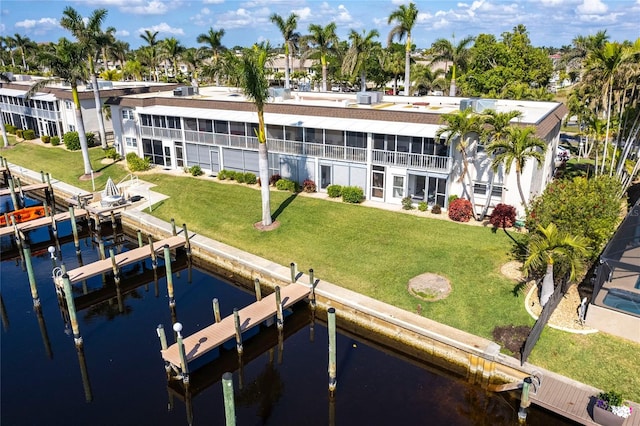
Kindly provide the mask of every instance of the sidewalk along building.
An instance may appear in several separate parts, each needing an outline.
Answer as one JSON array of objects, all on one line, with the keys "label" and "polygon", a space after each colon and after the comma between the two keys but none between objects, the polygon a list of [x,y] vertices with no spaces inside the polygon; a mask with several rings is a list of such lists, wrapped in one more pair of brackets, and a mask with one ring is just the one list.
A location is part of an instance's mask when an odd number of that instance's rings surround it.
[{"label": "sidewalk along building", "polygon": [[[51,83],[27,99],[26,95],[30,88],[38,81],[38,77],[16,75],[16,80],[8,83],[4,82],[0,84],[0,108],[4,123],[14,126],[19,129],[32,129],[38,137],[45,135],[62,137],[64,133],[77,130],[77,126],[71,87],[60,83]],[[99,80],[100,97],[102,105],[110,98],[130,94],[172,89],[177,85],[173,84],[142,82],[116,82]],[[97,134],[99,127],[93,91],[91,85],[78,85],[78,93],[81,106],[85,130]],[[107,135],[112,134],[112,123],[105,118],[104,124]]]},{"label": "sidewalk along building", "polygon": [[[479,112],[487,108],[502,112],[516,110],[522,113],[517,124],[536,126],[537,136],[546,141],[548,146],[543,164],[528,163],[521,176],[523,191],[528,199],[542,192],[554,173],[554,154],[558,143],[561,121],[567,110],[563,104],[551,102],[472,99],[449,97],[404,97],[384,96],[381,92],[343,93],[292,92],[278,88],[265,106],[265,116],[270,174],[300,182],[310,178],[322,193],[331,184],[362,187],[367,200],[400,205],[404,197],[411,197],[415,203],[424,202],[446,208],[451,195],[463,196],[468,191],[474,191],[477,216],[488,214],[497,203],[511,204],[524,214],[516,183],[515,166],[507,176],[502,169],[495,173],[490,169],[491,160],[476,136],[467,149],[472,188],[460,179],[463,168],[462,156],[455,146],[436,138],[436,133],[444,124],[441,115],[470,107]],[[258,174],[257,112],[254,105],[235,88],[205,87],[198,91],[185,87],[171,91],[123,96],[110,102],[114,134],[123,154],[134,152],[163,168],[180,169],[197,165],[213,177],[222,169]]]}]

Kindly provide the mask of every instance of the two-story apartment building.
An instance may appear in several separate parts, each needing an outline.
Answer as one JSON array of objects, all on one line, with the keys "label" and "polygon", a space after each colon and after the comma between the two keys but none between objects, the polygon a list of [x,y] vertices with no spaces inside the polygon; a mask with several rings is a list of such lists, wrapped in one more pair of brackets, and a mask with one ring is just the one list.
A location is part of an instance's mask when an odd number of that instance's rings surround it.
[{"label": "two-story apartment building", "polygon": [[[463,196],[465,191],[474,191],[477,213],[484,214],[498,203],[512,204],[523,214],[513,168],[507,177],[502,169],[495,173],[491,170],[490,159],[477,140],[467,148],[471,161],[469,172],[473,182],[472,189],[460,180],[463,165],[459,151],[436,137],[436,133],[443,125],[442,114],[460,110],[462,106],[488,106],[500,112],[519,110],[522,114],[517,124],[536,126],[537,136],[547,141],[548,147],[544,163],[539,165],[530,162],[522,173],[521,179],[524,192],[528,198],[541,192],[552,177],[554,170],[554,152],[557,145],[561,121],[567,110],[561,103],[499,100],[481,101],[448,97],[383,97],[380,93],[339,94],[307,92],[275,97],[265,106],[265,116],[270,172],[300,182],[306,179],[314,180],[320,192],[332,184],[358,186],[363,188],[367,200],[398,205],[408,195],[415,201],[447,207],[449,195]],[[150,158],[153,164],[166,168],[178,169],[198,165],[209,174],[215,175],[222,169],[258,173],[257,115],[254,105],[235,89],[207,87],[194,94],[175,91],[124,96],[111,102],[115,139],[124,154],[131,152]]]}]

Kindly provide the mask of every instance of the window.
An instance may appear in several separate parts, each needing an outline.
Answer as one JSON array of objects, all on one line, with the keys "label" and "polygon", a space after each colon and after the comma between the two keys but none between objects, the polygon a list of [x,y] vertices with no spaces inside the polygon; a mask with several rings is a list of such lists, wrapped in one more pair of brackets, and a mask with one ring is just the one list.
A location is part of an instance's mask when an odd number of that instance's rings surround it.
[{"label": "window", "polygon": [[266,124],[266,134],[267,138],[275,139],[279,139],[280,140],[284,139],[284,131],[282,126],[278,125],[272,125],[268,124],[267,126]]},{"label": "window", "polygon": [[355,132],[347,131],[346,134],[347,139],[345,144],[350,147],[362,148],[366,148],[366,138],[365,133],[361,132]]},{"label": "window", "polygon": [[322,144],[323,140],[323,133],[322,129],[309,128],[305,128],[305,141],[309,143],[311,143]]},{"label": "window", "polygon": [[134,120],[134,115],[132,110],[130,109],[123,109],[122,112],[122,116],[123,120]]},{"label": "window", "polygon": [[303,128],[299,127],[290,126],[286,126],[285,129],[285,139],[289,141],[295,141],[302,142],[303,140]]},{"label": "window", "polygon": [[159,128],[166,128],[166,120],[164,116],[160,116],[154,115],[153,117],[153,121],[154,127]]},{"label": "window", "polygon": [[473,190],[474,194],[481,195],[486,195],[487,189],[487,185],[483,183],[474,183],[474,187]]},{"label": "window", "polygon": [[[215,133],[222,134],[229,134],[229,125],[227,121],[222,121],[216,120],[214,124],[215,126]],[[210,130],[205,130],[208,131],[212,131]]]},{"label": "window", "polygon": [[166,117],[167,127],[173,129],[181,129],[181,122],[179,117],[175,117],[170,116]]},{"label": "window", "polygon": [[230,133],[232,135],[245,136],[245,127],[244,123],[240,122],[231,122],[229,123]]},{"label": "window", "polygon": [[[213,124],[212,120],[202,119],[198,119],[198,129],[200,132],[204,132],[213,133]],[[227,133],[225,132],[220,132],[223,133]]]},{"label": "window", "polygon": [[73,132],[77,130],[76,129],[75,125],[70,124],[69,127],[69,131]]},{"label": "window", "polygon": [[393,198],[403,198],[404,194],[404,176],[393,176]]},{"label": "window", "polygon": [[144,126],[152,126],[152,123],[151,116],[147,114],[141,114],[140,117],[141,125]]},{"label": "window", "polygon": [[185,130],[196,131],[197,131],[197,120],[194,118],[185,118],[184,121],[185,126]]},{"label": "window", "polygon": [[327,129],[326,131],[325,129],[325,144],[329,145],[344,146],[344,132],[339,130],[331,130]]},{"label": "window", "polygon": [[65,103],[65,108],[68,109],[73,109],[73,103],[70,101],[66,100]]},{"label": "window", "polygon": [[125,137],[125,146],[131,148],[137,148],[137,139],[132,137]]}]

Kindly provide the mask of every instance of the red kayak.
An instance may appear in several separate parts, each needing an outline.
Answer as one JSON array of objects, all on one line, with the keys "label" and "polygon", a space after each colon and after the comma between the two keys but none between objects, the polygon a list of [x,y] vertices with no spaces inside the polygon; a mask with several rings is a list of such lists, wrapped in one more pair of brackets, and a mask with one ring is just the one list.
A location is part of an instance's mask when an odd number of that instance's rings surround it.
[{"label": "red kayak", "polygon": [[9,216],[9,224],[11,224],[11,217],[13,216],[15,223],[20,223],[29,221],[40,218],[46,216],[45,207],[43,206],[33,206],[9,212],[0,216],[0,226],[7,226],[6,217]]}]

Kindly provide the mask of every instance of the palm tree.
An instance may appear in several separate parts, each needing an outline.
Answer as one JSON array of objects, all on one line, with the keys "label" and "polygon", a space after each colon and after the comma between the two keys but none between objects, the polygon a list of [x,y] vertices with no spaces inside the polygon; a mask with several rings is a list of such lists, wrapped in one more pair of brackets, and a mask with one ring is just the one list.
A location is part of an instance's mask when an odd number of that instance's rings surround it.
[{"label": "palm tree", "polygon": [[284,44],[283,44],[285,56],[285,88],[290,88],[290,64],[291,56],[295,50],[300,37],[299,33],[295,31],[297,27],[297,20],[299,16],[294,13],[290,14],[288,18],[285,20],[279,15],[274,13],[269,17],[272,23],[276,24],[284,39]]},{"label": "palm tree", "polygon": [[569,270],[569,282],[574,281],[582,267],[584,258],[587,254],[588,242],[586,238],[578,236],[572,236],[564,232],[559,231],[554,223],[549,223],[546,228],[538,225],[537,231],[531,238],[528,247],[528,255],[523,265],[524,270],[531,274],[546,268],[540,295],[540,304],[544,307],[554,291],[554,264]]},{"label": "palm tree", "polygon": [[515,162],[515,169],[517,185],[523,206],[527,211],[528,207],[522,188],[521,181],[521,174],[528,160],[533,159],[538,162],[538,167],[540,167],[544,161],[544,154],[546,150],[546,142],[539,138],[535,137],[535,127],[508,126],[498,132],[499,136],[492,141],[486,148],[489,153],[494,156],[492,163],[492,169],[496,172],[500,165],[504,165],[506,174],[510,174],[511,166]]},{"label": "palm tree", "polygon": [[74,105],[77,129],[80,142],[84,166],[84,175],[90,175],[92,171],[89,155],[86,134],[82,115],[82,111],[78,94],[78,82],[84,80],[86,75],[85,60],[87,55],[86,46],[78,43],[71,42],[65,38],[61,38],[53,51],[45,51],[41,53],[40,60],[43,64],[47,65],[55,77],[53,78],[40,80],[32,86],[26,94],[30,96],[42,88],[53,82],[59,81],[63,81],[71,86],[72,94]]},{"label": "palm tree", "polygon": [[[2,136],[3,141],[3,145],[5,148],[9,146],[8,138],[5,126],[3,113],[0,110],[0,132]],[[0,82],[11,82],[11,80],[4,72],[0,72]]]},{"label": "palm tree", "polygon": [[406,35],[405,66],[405,75],[404,82],[405,88],[404,92],[405,96],[410,96],[410,88],[411,84],[410,75],[410,54],[412,47],[411,36],[411,32],[416,21],[418,11],[415,4],[412,1],[408,6],[404,5],[401,5],[391,13],[388,19],[388,24],[390,24],[394,21],[396,21],[397,25],[391,29],[388,38],[388,44],[390,45],[396,36],[400,42]]},{"label": "palm tree", "polygon": [[153,73],[153,80],[158,82],[157,61],[157,47],[159,42],[156,38],[158,34],[158,31],[152,32],[148,30],[145,30],[144,34],[140,34],[140,37],[148,43],[148,50],[150,63],[150,67]]},{"label": "palm tree", "polygon": [[605,98],[607,98],[607,118],[606,133],[604,143],[603,156],[601,169],[601,173],[604,173],[606,161],[608,146],[612,104],[612,96],[614,88],[614,77],[619,67],[629,57],[626,53],[626,50],[622,44],[615,42],[608,42],[600,49],[591,51],[587,59],[587,66],[588,72],[594,72],[598,73],[601,79],[605,81],[604,90]]},{"label": "palm tree", "polygon": [[438,69],[434,70],[429,66],[419,64],[415,64],[413,72],[416,90],[422,88],[428,93],[436,88],[442,90],[444,89],[446,82],[444,78],[444,69]]},{"label": "palm tree", "polygon": [[436,137],[440,138],[444,135],[446,144],[449,145],[456,143],[457,148],[461,155],[463,164],[459,182],[463,182],[466,177],[467,183],[464,190],[467,194],[475,212],[475,202],[473,190],[473,183],[470,175],[468,171],[469,165],[467,150],[472,142],[471,138],[473,134],[477,137],[482,134],[483,117],[473,112],[472,108],[467,109],[441,115],[446,126],[440,128],[436,133]]},{"label": "palm tree", "polygon": [[188,69],[190,71],[192,82],[194,79],[197,83],[198,75],[198,70],[202,63],[204,52],[202,48],[188,48],[183,52],[182,57],[182,61],[186,64]]},{"label": "palm tree", "polygon": [[119,40],[115,40],[115,42],[110,45],[107,50],[110,57],[112,58],[113,62],[118,62],[121,69],[125,68],[127,61],[127,54],[130,49],[129,43]]},{"label": "palm tree", "polygon": [[35,43],[28,37],[23,37],[19,34],[15,34],[13,40],[15,47],[20,50],[23,66],[24,71],[29,70],[26,62],[26,58],[27,48],[31,48],[35,46]]},{"label": "palm tree", "polygon": [[208,33],[203,33],[197,36],[197,42],[209,45],[206,47],[211,56],[211,66],[214,72],[216,87],[220,85],[219,76],[221,55],[226,49],[221,42],[222,37],[226,34],[224,28],[217,31],[215,31],[211,27]]},{"label": "palm tree", "polygon": [[183,52],[187,49],[174,37],[170,37],[172,38],[167,38],[162,41],[162,45],[163,59],[167,59],[171,62],[173,70],[173,76],[177,81],[178,75],[178,62]]},{"label": "palm tree", "polygon": [[393,91],[395,96],[398,92],[398,78],[404,70],[404,53],[393,49],[392,46],[379,52],[379,61],[382,70],[392,75],[394,80]]},{"label": "palm tree", "polygon": [[374,29],[366,33],[364,29],[362,35],[353,29],[350,32],[349,37],[351,43],[344,57],[342,65],[342,73],[346,75],[355,75],[359,74],[361,79],[361,90],[362,92],[366,91],[366,61],[368,57],[373,49],[373,39],[379,36],[378,31]]},{"label": "palm tree", "polygon": [[5,36],[4,38],[4,42],[9,53],[12,65],[12,69],[16,67],[15,63],[14,52],[14,48],[16,47],[16,43],[15,39],[10,36]]},{"label": "palm tree", "polygon": [[256,44],[250,49],[245,50],[244,54],[241,60],[242,71],[240,84],[245,95],[249,99],[255,104],[258,116],[258,128],[256,132],[259,145],[259,171],[261,186],[262,210],[262,227],[269,227],[272,223],[270,204],[268,153],[264,119],[264,107],[267,102],[269,95],[269,82],[266,75],[268,66],[270,61],[270,47],[268,43],[266,44]]},{"label": "palm tree", "polygon": [[310,24],[308,29],[310,34],[303,37],[303,40],[309,44],[303,56],[305,58],[319,57],[322,69],[322,91],[327,92],[327,56],[330,54],[335,53],[338,40],[336,33],[336,23],[332,22],[324,27],[314,24]]},{"label": "palm tree", "polygon": [[107,143],[103,117],[102,112],[102,107],[94,62],[102,47],[108,43],[108,38],[102,31],[100,27],[108,13],[106,9],[96,9],[86,21],[76,10],[68,5],[63,12],[63,16],[60,20],[60,25],[71,32],[76,39],[83,47],[88,59],[88,70],[92,86],[97,117],[101,145],[103,149],[107,149]]},{"label": "palm tree", "polygon": [[468,36],[460,41],[457,45],[444,38],[437,39],[432,45],[435,55],[432,60],[432,62],[442,61],[451,62],[451,80],[449,96],[456,96],[456,72],[458,68],[465,70],[470,59],[470,51],[468,47],[469,44],[474,41],[474,37]]},{"label": "palm tree", "polygon": [[123,73],[123,77],[126,78],[133,77],[137,81],[142,80],[143,68],[141,63],[137,60],[128,60],[122,68]]}]

